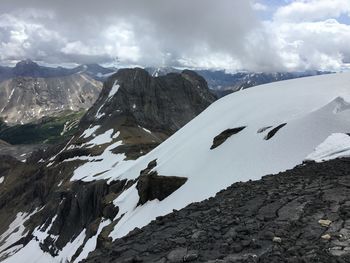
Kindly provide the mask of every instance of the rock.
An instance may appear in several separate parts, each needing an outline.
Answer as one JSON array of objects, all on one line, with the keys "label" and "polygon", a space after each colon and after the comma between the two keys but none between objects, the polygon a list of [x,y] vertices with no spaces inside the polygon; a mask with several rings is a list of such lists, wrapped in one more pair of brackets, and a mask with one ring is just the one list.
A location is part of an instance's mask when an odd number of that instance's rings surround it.
[{"label": "rock", "polygon": [[199,231],[194,232],[192,236],[190,237],[193,239],[198,239],[206,234],[206,232],[202,230],[197,230]]},{"label": "rock", "polygon": [[104,208],[103,211],[103,216],[108,219],[113,220],[118,213],[119,212],[119,208],[114,206],[113,203],[109,203],[111,204],[107,204]]},{"label": "rock", "polygon": [[236,253],[238,253],[242,251],[243,249],[243,247],[238,243],[234,243],[232,246],[232,250]]},{"label": "rock", "polygon": [[231,128],[233,129],[228,129],[222,132],[213,139],[213,143],[210,149],[212,149],[211,150],[216,148],[226,141],[227,139],[233,135],[238,133],[242,131],[242,130],[246,128],[246,126],[241,126],[243,127]]},{"label": "rock", "polygon": [[148,201],[152,200],[157,199],[161,201],[171,194],[183,185],[188,179],[183,177],[169,176],[159,176],[156,172],[152,172],[149,174],[144,174],[139,177],[138,182],[136,186],[138,193],[140,197],[138,205],[144,204]]},{"label": "rock", "polygon": [[322,226],[325,227],[329,227],[332,222],[333,221],[321,219],[317,222]]},{"label": "rock", "polygon": [[275,237],[277,236],[273,237],[273,240],[272,241],[276,243],[281,243],[282,241],[283,240],[279,237]]},{"label": "rock", "polygon": [[270,131],[268,133],[265,137],[264,139],[266,140],[270,140],[279,130],[287,124],[288,123],[285,123],[281,124],[274,128]]},{"label": "rock", "polygon": [[183,261],[184,262],[188,262],[195,261],[198,257],[198,252],[196,251],[190,251],[184,256]]},{"label": "rock", "polygon": [[167,254],[167,258],[169,262],[170,263],[178,263],[183,262],[184,258],[187,254],[187,248],[177,248],[169,252],[168,256]]},{"label": "rock", "polygon": [[[102,89],[102,83],[91,78],[84,74],[75,72],[71,74],[59,75],[52,77],[45,76],[38,78],[31,73],[27,76],[23,76],[22,72],[17,72],[16,75],[4,81],[0,81],[0,96],[3,98],[0,102],[1,111],[0,116],[10,124],[19,124],[27,123],[39,120],[45,116],[51,116],[56,114],[60,111],[72,110],[77,112],[83,109],[89,109],[94,103]],[[72,94],[80,94],[75,96]]]},{"label": "rock", "polygon": [[321,238],[325,240],[330,240],[331,239],[331,235],[329,234],[324,234],[326,235],[322,235]]},{"label": "rock", "polygon": [[179,238],[171,239],[169,240],[173,242],[176,244],[181,245],[182,245],[186,243],[186,238],[182,237],[177,237]]},{"label": "rock", "polygon": [[229,238],[236,239],[237,235],[237,233],[235,229],[234,228],[230,228],[228,232],[224,235],[225,238]]}]

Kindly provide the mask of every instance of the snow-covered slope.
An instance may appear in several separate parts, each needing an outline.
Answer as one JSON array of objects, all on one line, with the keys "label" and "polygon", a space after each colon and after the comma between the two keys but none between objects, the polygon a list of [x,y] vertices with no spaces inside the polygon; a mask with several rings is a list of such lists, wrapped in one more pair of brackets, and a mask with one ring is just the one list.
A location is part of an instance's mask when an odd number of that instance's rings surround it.
[{"label": "snow-covered slope", "polygon": [[[217,192],[235,182],[257,179],[266,174],[275,173],[292,168],[296,165],[300,164],[309,153],[332,133],[350,131],[350,105],[345,101],[350,101],[350,73],[341,73],[287,81],[264,85],[257,89],[245,90],[228,96],[216,102],[196,118],[158,147],[147,155],[138,159],[133,166],[126,171],[118,169],[118,165],[104,174],[104,178],[119,179],[135,179],[140,175],[140,171],[146,168],[148,163],[157,158],[157,165],[154,169],[159,175],[188,177],[188,181],[180,188],[161,202],[157,200],[151,201],[142,206],[137,206],[139,198],[136,187],[136,183],[113,202],[120,208],[117,218],[122,216],[111,235],[115,238],[123,236],[135,227],[141,227],[157,216],[168,213],[175,209],[179,209],[192,202],[199,201],[212,196]],[[222,144],[215,149],[211,150],[214,137],[227,129],[233,128],[247,126],[244,130],[230,137]],[[269,131],[283,123],[287,123],[270,140],[265,139]]]},{"label": "snow-covered slope", "polygon": [[[134,183],[112,201],[119,209],[113,220],[101,219],[97,233],[89,238],[82,251],[74,262],[78,262],[96,247],[97,237],[106,225],[113,229],[108,235],[114,239],[123,236],[136,227],[142,227],[156,217],[184,207],[188,204],[205,199],[235,182],[261,178],[264,174],[277,173],[291,168],[301,163],[321,143],[333,133],[349,133],[350,127],[350,72],[292,80],[264,85],[256,89],[248,89],[227,96],[214,103],[201,114],[148,154],[133,161],[119,159],[116,163],[112,153],[103,152],[100,157],[96,156],[88,164],[78,167],[71,180],[83,180],[87,183],[99,179],[106,179],[110,182],[126,179]],[[155,199],[141,204],[137,185],[141,171],[150,166],[158,175],[171,178],[178,177],[186,177],[187,181],[174,192],[161,201]],[[38,242],[33,240],[4,262],[18,262],[27,255],[33,255],[36,261],[27,262],[59,262],[66,259],[70,260],[83,238],[87,238],[85,230],[57,253],[56,258],[50,258],[49,254],[41,251]],[[39,242],[49,236],[49,228],[37,228],[33,234],[38,237]],[[108,139],[118,136],[118,131],[114,130],[106,135]],[[113,160],[113,165],[105,165],[107,160]],[[124,143],[118,140],[117,145]],[[86,131],[85,135],[92,131]]]}]

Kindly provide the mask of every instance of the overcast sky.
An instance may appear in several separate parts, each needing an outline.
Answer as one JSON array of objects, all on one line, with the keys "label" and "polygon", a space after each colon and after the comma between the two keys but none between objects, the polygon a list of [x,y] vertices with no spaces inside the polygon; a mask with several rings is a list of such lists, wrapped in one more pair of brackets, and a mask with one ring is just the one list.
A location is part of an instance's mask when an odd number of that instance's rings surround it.
[{"label": "overcast sky", "polygon": [[27,58],[46,64],[59,65],[68,65],[88,63],[110,64],[117,66],[129,65],[152,66],[168,66],[260,71],[290,71],[314,69],[323,70],[341,70],[350,67],[350,0],[161,0],[1,0],[0,11],[0,64],[8,65]]}]

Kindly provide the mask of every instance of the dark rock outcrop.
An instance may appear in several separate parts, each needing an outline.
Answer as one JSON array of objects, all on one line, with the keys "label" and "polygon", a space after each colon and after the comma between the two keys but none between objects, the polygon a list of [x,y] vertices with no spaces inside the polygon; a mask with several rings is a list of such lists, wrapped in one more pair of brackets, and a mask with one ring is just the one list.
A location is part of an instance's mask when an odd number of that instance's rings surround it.
[{"label": "dark rock outcrop", "polygon": [[280,129],[284,127],[287,123],[282,123],[284,124],[281,124],[274,128],[270,131],[268,133],[265,137],[264,139],[267,140],[271,139]]},{"label": "dark rock outcrop", "polygon": [[174,176],[161,176],[156,173],[158,172],[149,172],[151,173],[141,175],[138,180],[136,187],[140,198],[138,205],[142,205],[151,200],[157,199],[161,201],[170,195],[184,184],[187,180],[187,178]]},{"label": "dark rock outcrop", "polygon": [[349,222],[350,210],[350,159],[338,159],[323,163],[309,163],[279,174],[265,176],[261,180],[234,184],[225,190],[221,191],[214,197],[199,203],[194,203],[181,210],[156,219],[147,226],[139,230],[113,242],[112,246],[94,251],[85,262],[190,262],[261,262],[265,263],[284,262],[350,262],[350,226]]},{"label": "dark rock outcrop", "polygon": [[233,135],[238,133],[242,131],[242,130],[246,128],[246,126],[241,126],[243,127],[231,128],[233,129],[228,129],[224,131],[218,135],[213,139],[213,143],[210,149],[212,149],[211,150],[216,148],[226,141],[227,139]]},{"label": "dark rock outcrop", "polygon": [[[173,73],[160,77],[151,77],[147,71],[139,68],[134,69],[121,69],[105,82],[102,92],[95,104],[82,119],[82,124],[91,124],[107,122],[125,115],[124,123],[128,124],[135,123],[152,131],[160,131],[169,135],[175,132],[185,124],[196,116],[217,99],[211,94],[204,79],[192,71],[185,70],[180,74]],[[119,85],[118,94],[110,98],[108,97],[114,84]],[[97,113],[103,116],[96,118]]]},{"label": "dark rock outcrop", "polygon": [[[124,153],[128,160],[133,160],[147,153],[158,145],[208,107],[211,103],[215,101],[216,97],[210,93],[205,80],[194,72],[186,70],[181,73],[172,73],[159,77],[151,77],[148,72],[139,68],[133,69],[121,69],[106,81],[99,97],[93,107],[84,115],[79,124],[77,136],[70,142],[70,145],[79,147],[90,140],[92,138],[83,138],[84,131],[92,127],[99,127],[95,134],[96,136],[112,129],[116,132],[120,132],[117,138],[108,144],[105,144],[100,150],[104,149],[117,140],[124,143],[111,151],[114,153]],[[90,147],[88,155],[96,155],[96,149]],[[62,161],[61,155],[59,160]]]}]

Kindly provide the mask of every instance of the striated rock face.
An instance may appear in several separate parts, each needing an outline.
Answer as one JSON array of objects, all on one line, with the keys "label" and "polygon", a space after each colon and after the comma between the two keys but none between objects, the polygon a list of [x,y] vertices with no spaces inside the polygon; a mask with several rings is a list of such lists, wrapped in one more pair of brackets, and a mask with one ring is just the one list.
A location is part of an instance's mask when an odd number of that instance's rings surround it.
[{"label": "striated rock face", "polygon": [[0,83],[0,115],[6,123],[13,124],[20,124],[27,123],[31,121],[39,119],[44,116],[52,115],[65,110],[77,111],[90,108],[93,104],[101,91],[102,84],[83,74],[75,74],[66,76],[47,78],[25,77],[17,77],[6,80]]},{"label": "striated rock face", "polygon": [[156,219],[146,227],[123,238],[115,240],[110,247],[100,249],[92,253],[85,262],[192,262],[267,262],[350,262],[350,226],[349,222],[350,208],[350,176],[348,172],[350,168],[350,159],[339,159],[323,163],[310,163],[276,175],[269,175],[258,181],[243,183],[237,183],[220,192],[214,197],[199,203],[192,204],[181,210]]},{"label": "striated rock face", "polygon": [[[217,99],[211,94],[204,79],[192,71],[184,71],[180,74],[173,73],[159,77],[151,77],[147,71],[139,68],[133,69],[121,69],[106,81],[99,97],[96,102],[82,118],[78,128],[80,132],[74,137],[66,148],[75,149],[87,144],[95,137],[102,135],[109,131],[118,132],[118,136],[98,148],[89,146],[86,150],[86,155],[98,155],[111,144],[121,140],[123,144],[111,150],[115,154],[125,154],[128,160],[134,160],[150,151],[195,117]],[[74,153],[70,154],[66,151],[59,154],[74,158]],[[95,130],[92,134],[86,135],[85,130]]]},{"label": "striated rock face", "polygon": [[[137,124],[145,128],[164,133],[170,135],[196,116],[217,99],[211,94],[204,79],[192,71],[184,71],[180,74],[171,73],[167,75],[159,77],[151,77],[146,70],[138,68],[134,69],[121,69],[106,82],[100,96],[94,105],[82,119],[82,124],[102,124],[123,116],[127,119],[123,122],[128,125],[133,124]],[[117,94],[111,97],[114,86]]]}]

